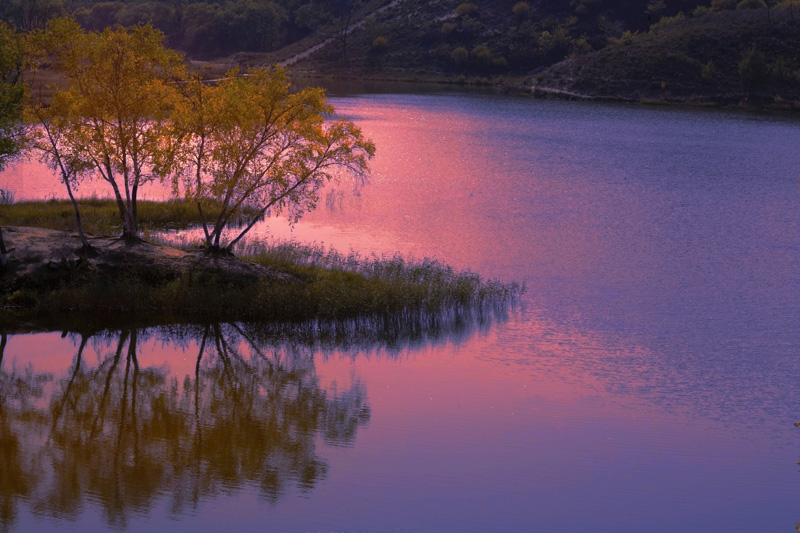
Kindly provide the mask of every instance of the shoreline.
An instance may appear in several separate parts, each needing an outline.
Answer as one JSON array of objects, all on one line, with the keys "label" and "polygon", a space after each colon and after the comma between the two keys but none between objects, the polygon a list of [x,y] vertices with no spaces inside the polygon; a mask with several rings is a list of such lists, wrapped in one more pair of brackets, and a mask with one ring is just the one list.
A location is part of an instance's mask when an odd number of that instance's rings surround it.
[{"label": "shoreline", "polygon": [[451,314],[456,318],[493,309],[502,309],[515,302],[524,291],[524,285],[487,280],[469,271],[458,272],[436,261],[408,262],[399,257],[361,259],[291,243],[270,248],[259,243],[242,248],[238,257],[210,254],[200,248],[183,248],[146,242],[130,243],[114,237],[88,236],[93,250],[83,251],[77,234],[35,227],[3,226],[4,236],[9,253],[7,266],[0,268],[0,331],[69,328],[77,324],[90,325],[129,322],[160,325],[184,323],[247,322],[301,322],[309,320],[382,320],[394,324],[407,323],[413,328]]},{"label": "shoreline", "polygon": [[526,77],[507,77],[502,79],[451,77],[443,76],[411,75],[407,77],[384,75],[359,75],[312,73],[307,72],[297,73],[290,73],[293,79],[305,80],[317,80],[345,84],[370,83],[427,86],[447,88],[456,88],[468,91],[509,95],[546,100],[558,100],[631,104],[749,111],[773,111],[791,113],[800,113],[800,102],[785,101],[766,103],[749,103],[746,98],[736,99],[736,103],[725,103],[731,100],[730,96],[717,95],[709,93],[695,95],[688,97],[677,96],[651,97],[616,95],[586,94],[538,85]]}]

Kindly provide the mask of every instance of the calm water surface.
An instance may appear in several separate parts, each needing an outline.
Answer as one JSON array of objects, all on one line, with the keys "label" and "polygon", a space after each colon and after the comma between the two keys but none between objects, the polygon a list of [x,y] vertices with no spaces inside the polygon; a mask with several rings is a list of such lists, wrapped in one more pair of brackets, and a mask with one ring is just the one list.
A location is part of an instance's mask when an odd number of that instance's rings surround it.
[{"label": "calm water surface", "polygon": [[[800,122],[780,116],[534,101],[481,95],[375,95],[333,98],[338,111],[357,121],[378,146],[373,179],[355,199],[349,193],[290,229],[281,218],[270,218],[255,229],[256,236],[314,241],[346,251],[434,257],[490,277],[527,282],[523,305],[493,323],[453,324],[428,332],[306,334],[297,339],[230,325],[179,330],[116,331],[88,339],[59,333],[9,336],[2,361],[0,523],[8,530],[87,529],[338,531],[792,531],[800,518],[800,388],[798,381],[800,345]],[[54,179],[30,162],[0,176],[0,186],[16,190],[17,198],[63,196]],[[154,186],[144,196],[164,194]]]}]

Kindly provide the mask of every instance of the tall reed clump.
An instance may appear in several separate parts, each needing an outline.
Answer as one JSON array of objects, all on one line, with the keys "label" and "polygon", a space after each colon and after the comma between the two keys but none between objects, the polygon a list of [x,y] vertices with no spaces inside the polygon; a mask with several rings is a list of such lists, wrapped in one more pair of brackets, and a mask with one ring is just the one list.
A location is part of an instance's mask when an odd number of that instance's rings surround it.
[{"label": "tall reed clump", "polygon": [[0,205],[7,206],[14,204],[15,195],[13,191],[1,188],[0,189]]},{"label": "tall reed clump", "polygon": [[505,305],[516,300],[524,291],[524,285],[484,279],[474,272],[457,271],[442,262],[434,260],[410,261],[398,254],[390,257],[363,257],[353,252],[346,254],[319,246],[288,242],[270,246],[262,242],[251,242],[239,247],[239,256],[250,261],[290,272],[305,281],[306,289],[313,297],[311,302],[318,316],[355,316],[363,314],[441,313],[492,305]]}]

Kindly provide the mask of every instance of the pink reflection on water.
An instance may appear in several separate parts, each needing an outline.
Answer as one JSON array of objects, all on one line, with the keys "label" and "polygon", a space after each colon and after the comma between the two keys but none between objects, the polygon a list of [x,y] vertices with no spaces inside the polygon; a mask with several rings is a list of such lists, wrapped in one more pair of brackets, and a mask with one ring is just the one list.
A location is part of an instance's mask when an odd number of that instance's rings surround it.
[{"label": "pink reflection on water", "polygon": [[[66,189],[59,177],[42,164],[34,160],[18,162],[0,173],[0,189],[4,189],[13,193],[16,201],[47,199],[55,198],[60,199],[69,198]],[[113,191],[107,183],[97,179],[84,179],[77,186],[73,186],[73,192],[79,198],[108,198],[113,197]],[[140,189],[139,200],[158,200],[169,198],[171,191],[169,185],[156,182],[144,184]]]},{"label": "pink reflection on water", "polygon": [[[408,528],[507,525],[506,530],[524,530],[540,524],[546,530],[573,530],[591,523],[604,528],[648,524],[664,530],[719,530],[720,524],[792,523],[788,511],[797,485],[788,412],[795,403],[797,276],[796,167],[791,188],[781,187],[781,168],[764,180],[760,170],[781,161],[778,130],[760,131],[758,125],[736,120],[726,134],[667,121],[652,129],[647,117],[615,122],[619,109],[602,118],[613,123],[609,132],[582,118],[592,107],[549,121],[530,116],[485,117],[451,105],[443,110],[424,101],[363,98],[337,101],[340,111],[353,117],[378,146],[373,179],[357,199],[345,197],[336,209],[311,212],[293,230],[275,216],[257,227],[253,235],[323,242],[340,250],[434,257],[493,276],[529,281],[528,306],[498,330],[460,342],[404,351],[396,358],[318,359],[319,378],[328,385],[361,379],[366,385],[374,416],[355,444],[355,453],[328,451],[337,458],[330,482],[311,495],[323,515],[305,529],[338,523],[349,529],[378,529],[390,523]],[[191,374],[196,344],[185,350],[147,344],[149,366],[168,361],[175,376]],[[271,511],[272,524],[294,524],[309,503],[292,501]],[[55,349],[55,336],[9,351],[12,362],[28,349],[40,355]],[[759,134],[770,140],[763,159],[751,151]],[[55,356],[65,370],[72,354]],[[691,169],[676,169],[676,161],[691,162]],[[211,515],[230,516],[222,505]]]},{"label": "pink reflection on water", "polygon": [[[687,409],[665,410],[640,398],[608,391],[609,376],[601,375],[603,365],[626,367],[625,383],[633,389],[650,385],[644,378],[649,352],[613,335],[563,327],[531,312],[527,323],[516,322],[457,343],[448,342],[410,349],[359,354],[337,351],[315,357],[317,374],[325,391],[345,390],[357,381],[364,384],[373,417],[349,449],[326,447],[319,450],[330,466],[329,478],[304,498],[287,498],[269,508],[271,528],[286,529],[324,524],[357,529],[376,529],[390,522],[396,527],[456,527],[460,530],[555,528],[593,521],[602,529],[633,527],[647,522],[653,513],[661,513],[675,526],[713,522],[715,517],[790,497],[793,478],[782,475],[785,461],[795,459],[795,450],[771,444],[765,434],[706,420]],[[52,334],[10,337],[2,370],[30,365],[62,381],[69,374],[78,339]],[[194,375],[197,342],[163,342],[150,339],[139,344],[138,358],[141,369],[168,368],[167,380]],[[230,502],[225,496],[208,500],[186,520],[224,521],[256,492],[251,486]],[[83,356],[90,367],[115,347],[113,341],[91,344]],[[250,518],[235,518],[243,528]]]}]

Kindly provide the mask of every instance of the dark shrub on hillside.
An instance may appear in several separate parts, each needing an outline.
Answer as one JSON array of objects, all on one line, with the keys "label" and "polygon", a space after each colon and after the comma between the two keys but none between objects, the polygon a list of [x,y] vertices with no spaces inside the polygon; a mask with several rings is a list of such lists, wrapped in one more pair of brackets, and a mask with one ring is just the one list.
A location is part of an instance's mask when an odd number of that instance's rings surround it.
[{"label": "dark shrub on hillside", "polygon": [[472,16],[477,15],[478,11],[478,6],[473,3],[461,3],[456,9],[456,14],[461,17]]},{"label": "dark shrub on hillside", "polygon": [[757,9],[766,8],[767,6],[764,0],[742,0],[736,5],[736,9]]},{"label": "dark shrub on hillside", "polygon": [[738,66],[739,74],[742,80],[747,85],[752,86],[759,85],[769,73],[769,68],[763,54],[753,47],[745,52]]}]

